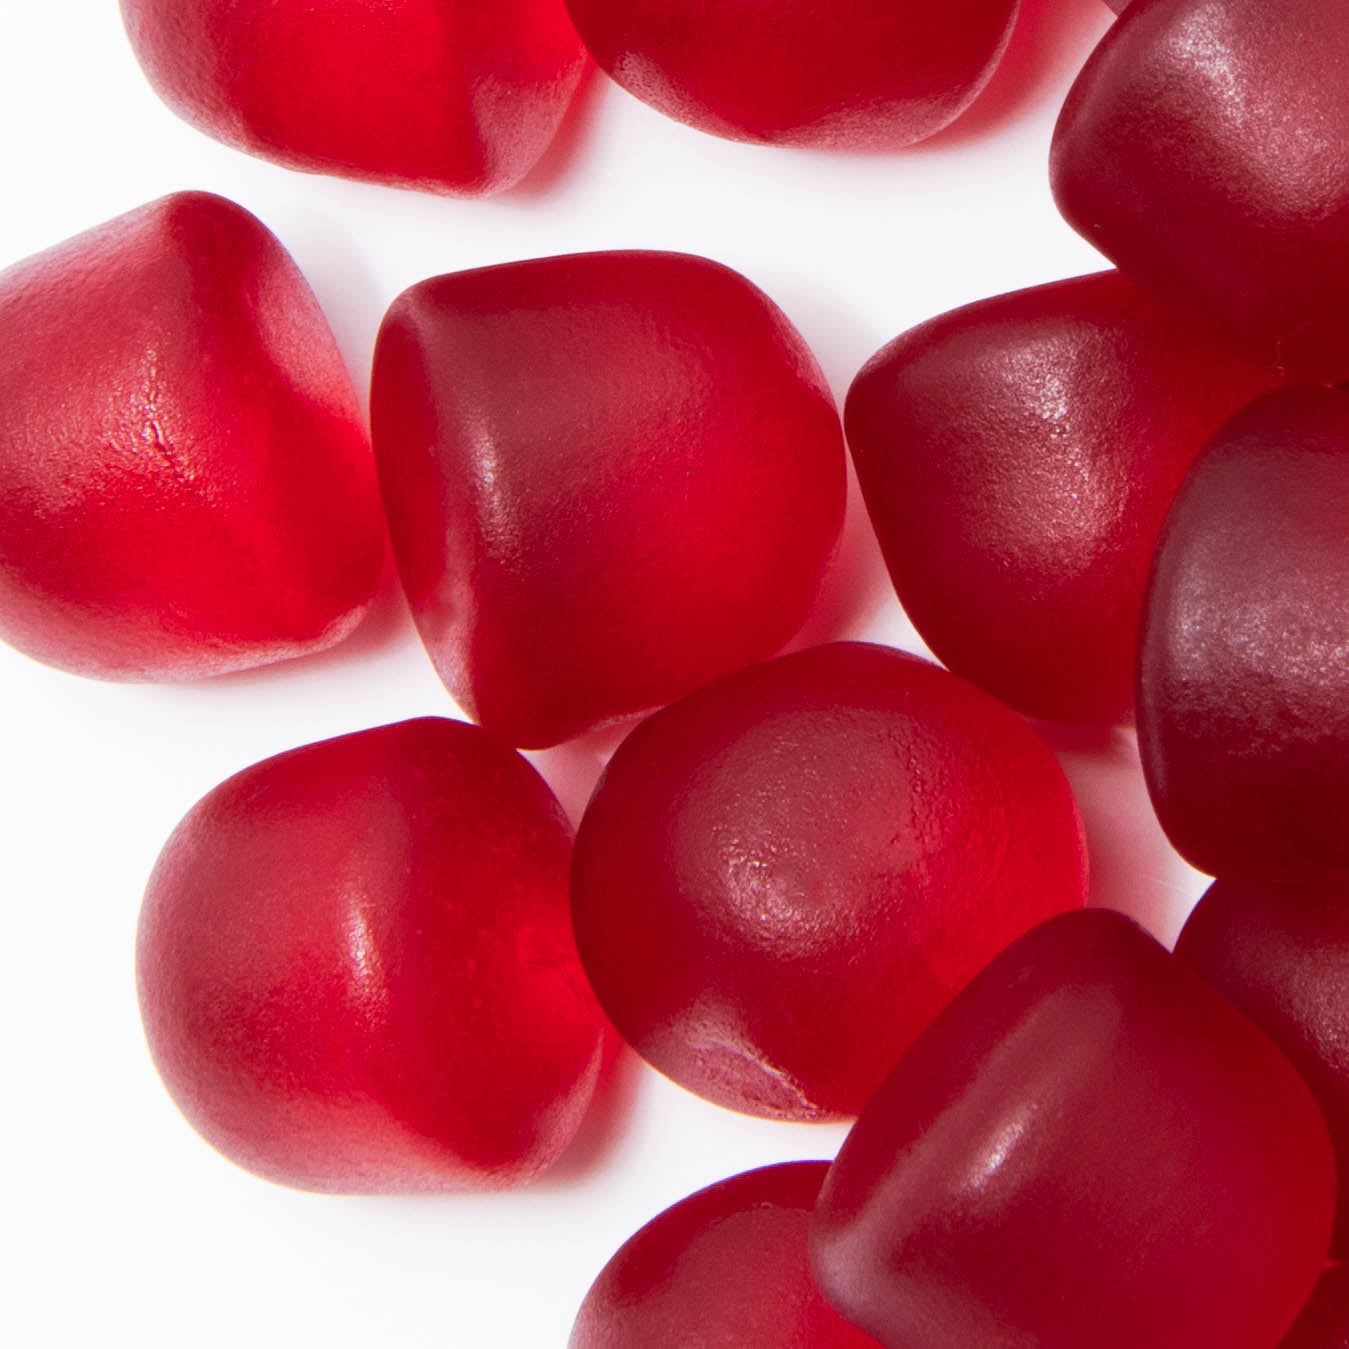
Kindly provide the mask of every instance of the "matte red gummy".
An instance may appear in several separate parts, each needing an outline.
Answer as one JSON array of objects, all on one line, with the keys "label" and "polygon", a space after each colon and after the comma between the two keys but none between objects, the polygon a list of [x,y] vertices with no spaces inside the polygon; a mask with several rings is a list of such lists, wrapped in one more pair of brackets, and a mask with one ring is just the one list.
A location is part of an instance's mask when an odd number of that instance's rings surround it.
[{"label": "matte red gummy", "polygon": [[865,643],[842,643],[808,650],[735,674],[652,716],[623,742],[602,776],[579,830],[573,870],[573,915],[581,957],[606,1011],[629,1042],[661,1072],[713,1101],[751,1114],[803,1120],[855,1115],[909,1044],[958,989],[1004,945],[1049,915],[1085,902],[1086,866],[1080,821],[1067,782],[1051,753],[1018,717],[966,682],[919,658]]},{"label": "matte red gummy", "polygon": [[[1195,909],[1180,936],[1175,953],[1266,1032],[1278,1044],[1311,1087],[1329,1123],[1341,1176],[1349,1176],[1349,935],[1349,875],[1313,885],[1287,886],[1227,880],[1216,881]],[[1341,1194],[1335,1246],[1339,1255],[1349,1251],[1349,1194]]]},{"label": "matte red gummy", "polygon": [[560,0],[325,0],[318,7],[310,0],[120,0],[132,47],[154,89],[175,112],[204,132],[238,149],[296,168],[432,191],[478,196],[511,187],[531,169],[555,136],[585,68],[584,52]]},{"label": "matte red gummy", "polygon": [[1024,713],[1059,721],[1115,722],[1132,713],[1137,637],[1146,579],[1166,510],[1195,453],[1226,417],[1277,382],[1273,372],[1227,355],[1114,271],[1036,287],[972,304],[930,320],[895,339],[866,364],[848,394],[845,422],[861,485],[900,600],[923,638],[942,662]]},{"label": "matte red gummy", "polygon": [[257,1174],[297,1188],[345,1193],[497,1189],[532,1178],[558,1158],[575,1133],[595,1086],[601,1048],[601,1017],[577,962],[565,908],[571,828],[545,784],[522,758],[476,727],[430,717],[352,734],[278,755],[229,778],[194,807],[167,843],[150,881],[140,922],[137,975],[146,1032],[159,1072],[187,1119],[223,1154]]},{"label": "matte red gummy", "polygon": [[1267,1038],[1128,919],[1102,909],[1054,918],[1014,945],[974,980],[905,1057],[857,1121],[823,1187],[811,1237],[820,1288],[839,1310],[890,1349],[1025,1346],[1052,1349],[1269,1349],[1290,1326],[1323,1267],[1334,1207],[1335,1169],[1325,1125],[1306,1086]]},{"label": "matte red gummy", "polygon": [[809,1218],[828,1165],[822,1162],[798,1162],[762,1168],[719,1182],[675,1204],[643,1227],[611,1259],[586,1295],[570,1338],[569,1349],[652,1349],[656,1346],[704,1349],[735,1345],[774,1349],[875,1349],[875,1341],[843,1320],[823,1300],[808,1269],[807,1242]]},{"label": "matte red gummy", "polygon": [[517,744],[545,747],[603,723],[666,703],[729,671],[770,655],[793,635],[809,608],[841,524],[845,483],[841,430],[831,396],[815,361],[781,312],[742,276],[708,260],[677,254],[628,252],[548,258],[439,277],[414,286],[397,300],[384,321],[375,352],[372,407],[375,447],[395,554],[421,635],[444,682],[473,717]]},{"label": "matte red gummy", "polygon": [[985,85],[1003,54],[1018,10],[1017,0],[950,0],[936,5],[918,0],[855,0],[843,6],[816,0],[658,0],[566,0],[575,25],[598,64],[631,93],[671,117],[708,132],[738,140],[845,149],[897,149],[933,135],[965,110]]},{"label": "matte red gummy", "polygon": [[186,679],[263,664],[330,646],[358,624],[377,581],[385,544],[373,464],[349,377],[313,294],[279,242],[248,212],[216,196],[185,192],[148,204],[0,273],[0,586],[0,637],[33,657],[79,674],[126,680]]},{"label": "matte red gummy", "polygon": [[1252,403],[1221,430],[1194,465],[1168,516],[1149,592],[1142,638],[1138,718],[1143,764],[1158,817],[1177,850],[1197,867],[1213,875],[1297,875],[1349,868],[1349,532],[1349,391],[1304,387],[1274,392]]},{"label": "matte red gummy", "polygon": [[1344,96],[1344,72],[1349,63],[1349,29],[1338,7],[1314,0],[1150,0],[1133,6],[1110,28],[1074,83],[1057,125],[1051,159],[1052,188],[1065,219],[1130,276],[1167,299],[1191,307],[1220,336],[1299,378],[1330,380],[1349,376],[1349,101]]},{"label": "matte red gummy", "polygon": [[1341,1266],[1324,1273],[1308,1305],[1287,1338],[1280,1343],[1279,1349],[1349,1349],[1349,1270]]}]

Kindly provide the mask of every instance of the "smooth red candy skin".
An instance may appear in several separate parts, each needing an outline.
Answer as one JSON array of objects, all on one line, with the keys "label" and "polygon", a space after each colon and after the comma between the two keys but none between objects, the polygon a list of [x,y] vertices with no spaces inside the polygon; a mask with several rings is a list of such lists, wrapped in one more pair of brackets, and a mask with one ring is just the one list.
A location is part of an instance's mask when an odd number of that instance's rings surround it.
[{"label": "smooth red candy skin", "polygon": [[184,192],[145,206],[0,272],[0,595],[0,638],[41,661],[82,675],[121,680],[171,680],[211,675],[297,656],[336,643],[360,621],[378,579],[385,544],[373,463],[351,382],[313,293],[279,242],[248,212],[216,196]]},{"label": "smooth red candy skin", "polygon": [[194,807],[169,840],[149,881],[137,942],[139,993],[147,1038],[164,1083],[190,1122],[225,1156],[261,1176],[300,1189],[347,1193],[500,1189],[532,1178],[559,1157],[578,1127],[596,1083],[602,1035],[600,1015],[579,967],[565,909],[570,827],[545,784],[524,760],[476,727],[429,717],[348,735],[278,755],[229,778]]},{"label": "smooth red candy skin", "polygon": [[1279,1345],[1279,1349],[1349,1349],[1349,1268],[1340,1266],[1326,1272],[1322,1277],[1309,1303],[1291,1332]]},{"label": "smooth red candy skin", "polygon": [[812,1256],[822,1291],[839,1311],[891,1349],[1021,1349],[1270,1349],[1292,1323],[1323,1267],[1335,1201],[1335,1168],[1325,1125],[1306,1086],[1265,1036],[1129,920],[1102,909],[1052,919],[1010,948],[972,982],[901,1062],[856,1123],[823,1187],[812,1230]]},{"label": "smooth red candy skin", "polygon": [[837,149],[894,150],[927,138],[953,121],[979,94],[1002,56],[1018,11],[1018,0],[951,0],[939,6],[914,0],[856,0],[844,5],[798,0],[566,0],[583,41],[602,68],[630,92],[667,115],[699,129],[736,140]]},{"label": "smooth red candy skin", "polygon": [[1177,850],[1198,868],[1212,875],[1286,877],[1349,869],[1349,578],[1349,391],[1298,386],[1264,396],[1231,419],[1196,461],[1168,516],[1151,581],[1142,636],[1138,720],[1142,762],[1159,819]]},{"label": "smooth red candy skin", "polygon": [[1067,221],[1136,281],[1168,300],[1192,308],[1219,336],[1297,378],[1332,381],[1349,375],[1349,101],[1344,98],[1344,71],[1349,62],[1349,30],[1337,8],[1318,0],[1153,0],[1133,6],[1110,28],[1082,70],[1061,112],[1051,152],[1051,182],[1059,207]]},{"label": "smooth red candy skin", "polygon": [[506,189],[522,179],[552,142],[585,68],[585,55],[560,0],[327,0],[319,7],[308,0],[120,0],[131,46],[153,88],[175,112],[200,130],[235,148],[296,168],[435,192],[477,196]]},{"label": "smooth red candy skin", "polygon": [[608,1014],[628,1041],[661,1072],[715,1102],[752,1114],[804,1121],[857,1114],[903,1051],[958,990],[1002,947],[1047,916],[1085,903],[1086,864],[1079,816],[1058,763],[1023,721],[972,686],[926,661],[884,647],[842,642],[794,654],[733,675],[650,717],[622,743],[601,779],[578,832],[573,871],[573,918],[583,963]]},{"label": "smooth red candy skin", "polygon": [[375,355],[371,406],[375,447],[394,550],[418,628],[441,677],[470,715],[519,746],[542,747],[669,701],[729,671],[771,655],[795,633],[812,601],[841,526],[845,483],[841,428],[832,398],[812,356],[781,312],[743,277],[718,264],[687,255],[632,252],[548,258],[444,276],[415,285],[395,302],[381,328]]},{"label": "smooth red candy skin", "polygon": [[1277,382],[1275,372],[1227,355],[1114,271],[1036,287],[965,306],[900,335],[867,363],[849,391],[844,421],[863,492],[900,600],[930,648],[947,666],[1026,714],[1052,720],[1108,723],[1126,720],[1132,712],[1137,636],[1147,574],[1167,508],[1191,460],[1224,419]]},{"label": "smooth red candy skin", "polygon": [[[1211,887],[1189,918],[1177,944],[1176,955],[1255,1022],[1276,1042],[1313,1090],[1331,1128],[1341,1175],[1349,1176],[1349,936],[1349,879],[1349,875],[1308,886],[1220,880]],[[1337,1254],[1349,1252],[1349,1195],[1342,1193],[1335,1243]]]},{"label": "smooth red candy skin", "polygon": [[703,1349],[740,1346],[769,1349],[875,1349],[875,1341],[840,1318],[821,1297],[810,1273],[807,1252],[808,1221],[828,1165],[823,1162],[800,1162],[760,1168],[717,1183],[673,1205],[642,1228],[611,1259],[586,1295],[571,1335],[568,1349],[653,1349],[657,1346]]}]

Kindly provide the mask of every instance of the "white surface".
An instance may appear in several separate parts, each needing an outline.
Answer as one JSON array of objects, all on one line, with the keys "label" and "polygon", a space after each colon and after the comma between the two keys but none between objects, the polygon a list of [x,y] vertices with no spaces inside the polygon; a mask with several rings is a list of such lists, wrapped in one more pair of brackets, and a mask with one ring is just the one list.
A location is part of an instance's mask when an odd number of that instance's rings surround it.
[{"label": "white surface", "polygon": [[[713,1180],[768,1161],[833,1155],[843,1130],[760,1123],[718,1110],[630,1064],[618,1112],[560,1176],[524,1193],[483,1199],[351,1200],[291,1194],[236,1171],[197,1139],[164,1096],[143,1048],[133,993],[132,941],[141,888],[162,841],[189,804],[228,773],[289,746],[419,713],[453,713],[392,591],[368,628],[333,655],[192,687],[103,686],[50,671],[0,647],[0,886],[4,902],[5,1226],[18,1245],[7,1256],[0,1339],[17,1346],[152,1346],[561,1348],[587,1284],[622,1240],[668,1203]],[[1053,212],[1044,167],[1053,119],[1072,74],[1111,17],[1101,0],[1030,0],[1008,64],[970,116],[931,144],[893,157],[829,156],[731,145],[675,125],[597,79],[561,146],[526,188],[487,202],[460,202],[291,173],[220,147],[178,121],[153,97],[129,54],[113,0],[6,1],[0,21],[0,117],[6,209],[0,217],[0,266],[172,189],[210,188],[258,213],[294,253],[323,301],[362,393],[378,318],[401,288],[430,274],[521,257],[611,247],[659,247],[702,253],[739,268],[780,302],[816,349],[840,397],[861,361],[901,329],[961,302],[1103,265]],[[1127,736],[1061,746],[1090,825],[1098,898],[1140,913],[1168,938],[1199,888],[1151,823]],[[914,647],[854,501],[849,540],[834,580],[832,618],[817,622],[812,636],[863,635]],[[592,752],[536,755],[575,814],[599,762]]]}]

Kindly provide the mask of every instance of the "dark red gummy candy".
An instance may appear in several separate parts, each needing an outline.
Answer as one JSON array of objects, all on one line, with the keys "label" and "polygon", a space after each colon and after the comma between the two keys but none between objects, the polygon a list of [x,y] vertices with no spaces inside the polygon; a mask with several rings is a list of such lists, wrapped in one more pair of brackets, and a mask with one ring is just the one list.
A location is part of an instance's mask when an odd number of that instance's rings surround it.
[{"label": "dark red gummy candy", "polygon": [[164,1083],[192,1124],[223,1154],[257,1174],[297,1188],[345,1193],[497,1189],[529,1179],[551,1164],[570,1142],[589,1103],[599,1068],[602,1020],[577,960],[566,910],[570,826],[545,784],[522,758],[476,727],[430,717],[348,735],[278,755],[229,778],[194,807],[167,843],[150,881],[138,931],[138,977],[145,1031]]},{"label": "dark red gummy candy", "polygon": [[974,980],[910,1051],[857,1121],[824,1185],[812,1233],[814,1265],[821,1288],[836,1308],[890,1349],[1033,1345],[1051,1349],[1269,1349],[1290,1326],[1323,1267],[1335,1201],[1335,1169],[1326,1127],[1306,1086],[1269,1040],[1131,921],[1102,909],[1052,919],[1009,949]]},{"label": "dark red gummy candy", "polygon": [[85,675],[126,680],[178,679],[216,674],[300,655],[335,643],[358,624],[378,578],[385,543],[373,465],[351,382],[317,302],[289,255],[254,216],[217,196],[185,192],[151,203],[9,268],[0,280],[0,637],[43,662]]},{"label": "dark red gummy candy", "polygon": [[[1314,885],[1277,885],[1228,880],[1216,881],[1195,909],[1180,936],[1175,953],[1265,1031],[1277,1043],[1311,1087],[1329,1123],[1342,1176],[1349,1176],[1349,965],[1349,875]],[[1338,1254],[1349,1250],[1349,1195],[1342,1194],[1335,1243]]]},{"label": "dark red gummy candy", "polygon": [[1276,382],[1274,372],[1229,356],[1117,273],[1111,272],[1045,285],[969,305],[926,322],[897,338],[869,361],[849,390],[845,422],[864,495],[900,600],[925,641],[944,663],[1026,714],[1060,721],[1115,722],[1132,711],[1138,627],[1146,578],[1166,510],[1194,455],[1225,417]]},{"label": "dark red gummy candy", "polygon": [[800,0],[566,0],[579,32],[597,62],[630,92],[670,116],[705,131],[739,140],[837,148],[895,149],[930,136],[955,119],[981,91],[1001,57],[1018,10],[1017,0],[946,0],[941,5],[912,0],[855,0],[843,5]]},{"label": "dark red gummy candy", "polygon": [[375,352],[371,406],[376,452],[395,553],[418,627],[441,677],[469,713],[516,744],[544,747],[616,718],[664,704],[729,671],[770,655],[793,635],[810,606],[838,533],[844,501],[844,463],[838,414],[815,360],[781,312],[742,276],[706,259],[667,253],[599,253],[509,264],[427,280],[402,294],[385,318]]},{"label": "dark red gummy candy", "polygon": [[236,148],[297,168],[434,191],[478,196],[512,186],[535,164],[553,138],[585,68],[584,52],[560,0],[325,0],[320,6],[306,0],[120,0],[131,45],[153,87],[173,110],[202,131]]},{"label": "dark red gummy candy", "polygon": [[1322,1277],[1309,1303],[1291,1332],[1279,1345],[1279,1349],[1349,1349],[1349,1269],[1339,1266],[1326,1272]]},{"label": "dark red gummy candy", "polygon": [[1051,165],[1052,186],[1063,216],[1128,275],[1166,299],[1192,308],[1220,336],[1298,378],[1333,379],[1349,375],[1349,101],[1344,95],[1349,33],[1341,7],[1312,0],[1150,0],[1133,6],[1110,28],[1072,87],[1055,132]]},{"label": "dark red gummy candy", "polygon": [[855,1115],[919,1031],[997,951],[1047,916],[1083,904],[1087,887],[1081,826],[1068,784],[1051,753],[1020,719],[977,689],[934,665],[888,648],[843,642],[794,654],[731,676],[650,717],[617,749],[596,790],[579,831],[573,871],[573,913],[581,957],[605,1009],[629,1042],[664,1074],[721,1105],[789,1120]]},{"label": "dark red gummy candy", "polygon": [[811,1276],[807,1255],[808,1221],[828,1165],[822,1162],[800,1162],[762,1168],[722,1181],[675,1204],[643,1227],[611,1259],[587,1293],[571,1335],[568,1349],[716,1349],[721,1346],[751,1346],[755,1349],[867,1349],[876,1342],[840,1318],[822,1298]]},{"label": "dark red gummy candy", "polygon": [[1143,763],[1159,818],[1173,844],[1195,866],[1211,874],[1285,876],[1349,869],[1349,471],[1349,391],[1306,387],[1277,391],[1256,401],[1225,425],[1197,461],[1176,499],[1163,534],[1146,608],[1141,653],[1138,719]]}]

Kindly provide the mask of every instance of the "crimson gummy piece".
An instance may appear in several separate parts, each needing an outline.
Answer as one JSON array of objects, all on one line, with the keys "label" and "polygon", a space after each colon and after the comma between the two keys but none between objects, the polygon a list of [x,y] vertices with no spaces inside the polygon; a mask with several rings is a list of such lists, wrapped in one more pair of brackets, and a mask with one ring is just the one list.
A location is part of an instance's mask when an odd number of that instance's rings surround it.
[{"label": "crimson gummy piece", "polygon": [[153,88],[177,114],[218,141],[291,167],[437,192],[479,196],[511,187],[527,173],[551,143],[586,67],[584,52],[560,0],[327,0],[317,7],[311,0],[121,0],[123,18],[133,48]]},{"label": "crimson gummy piece", "polygon": [[0,606],[0,637],[38,660],[79,674],[123,680],[181,679],[222,673],[315,651],[339,641],[360,621],[378,579],[385,541],[372,460],[352,385],[317,302],[291,258],[260,222],[235,204],[203,193],[180,193],[149,204],[0,272]]},{"label": "crimson gummy piece", "polygon": [[1349,868],[1349,539],[1349,391],[1297,386],[1257,399],[1223,427],[1196,462],[1175,500],[1163,533],[1147,600],[1141,646],[1138,721],[1143,764],[1158,817],[1178,852],[1210,875],[1294,876]]},{"label": "crimson gummy piece", "polygon": [[599,1069],[602,1020],[577,961],[565,907],[571,828],[545,784],[522,758],[474,726],[429,717],[351,734],[281,754],[234,775],[197,804],[170,838],[149,881],[138,938],[138,979],[146,1032],[159,1072],[187,1119],[223,1154],[257,1174],[297,1188],[344,1193],[496,1189],[526,1181],[551,1164],[570,1142],[588,1105]]},{"label": "crimson gummy piece", "polygon": [[1054,918],[1012,946],[972,982],[899,1064],[854,1126],[823,1186],[812,1232],[814,1268],[826,1298],[889,1349],[1035,1346],[1045,1349],[1269,1349],[1290,1326],[1322,1270],[1335,1205],[1335,1168],[1326,1126],[1305,1084],[1265,1036],[1128,919],[1102,909]]},{"label": "crimson gummy piece", "polygon": [[809,1218],[828,1165],[822,1162],[797,1162],[761,1168],[724,1180],[680,1201],[649,1222],[620,1248],[588,1291],[570,1337],[569,1349],[652,1349],[656,1346],[702,1349],[733,1345],[770,1349],[874,1349],[875,1341],[840,1318],[823,1300],[808,1269],[807,1240]]},{"label": "crimson gummy piece", "polygon": [[1167,300],[1190,307],[1220,336],[1298,378],[1327,381],[1349,376],[1349,105],[1344,96],[1344,71],[1349,62],[1349,29],[1337,7],[1315,0],[1150,0],[1133,6],[1109,29],[1070,90],[1055,132],[1051,160],[1053,191],[1066,220],[1127,274]]},{"label": "crimson gummy piece", "polygon": [[1108,272],[1037,287],[971,304],[923,323],[891,342],[867,363],[849,391],[844,420],[862,488],[900,601],[931,649],[947,666],[1029,715],[1060,721],[1116,722],[1131,715],[1138,629],[1147,574],[1168,505],[1195,453],[1226,417],[1277,382],[1274,372],[1227,355],[1116,272]]},{"label": "crimson gummy piece", "polygon": [[841,427],[816,361],[781,312],[742,276],[706,259],[667,253],[619,252],[548,258],[433,278],[405,291],[386,316],[376,346],[372,392],[374,442],[394,549],[415,619],[438,672],[470,715],[518,745],[541,747],[674,699],[728,671],[773,654],[797,629],[811,604],[841,525],[845,482]]},{"label": "crimson gummy piece", "polygon": [[1279,1349],[1349,1349],[1349,1269],[1339,1266],[1323,1274],[1305,1310],[1287,1337],[1279,1344]]},{"label": "crimson gummy piece", "polygon": [[[1175,954],[1271,1036],[1310,1085],[1330,1125],[1341,1176],[1349,1176],[1349,988],[1344,975],[1349,966],[1349,879],[1348,875],[1312,885],[1281,885],[1220,879],[1208,891],[1190,917],[1178,941]],[[1349,1251],[1349,1194],[1342,1193],[1335,1243],[1338,1255]]]},{"label": "crimson gummy piece", "polygon": [[1020,719],[979,690],[926,661],[883,647],[840,642],[739,672],[652,716],[623,742],[601,778],[578,833],[573,872],[573,916],[582,960],[605,1010],[628,1041],[661,1072],[713,1101],[749,1113],[804,1120],[855,1115],[909,1044],[960,987],[1005,944],[1044,918],[1085,902],[1086,868],[1080,821],[1067,782],[1051,753]]},{"label": "crimson gummy piece", "polygon": [[897,149],[930,136],[957,118],[982,90],[1004,52],[1018,9],[1017,0],[952,0],[936,5],[915,0],[855,0],[843,6],[816,0],[707,0],[691,6],[686,0],[566,0],[582,40],[602,67],[627,90],[667,115],[707,132],[738,140],[845,149]]}]

